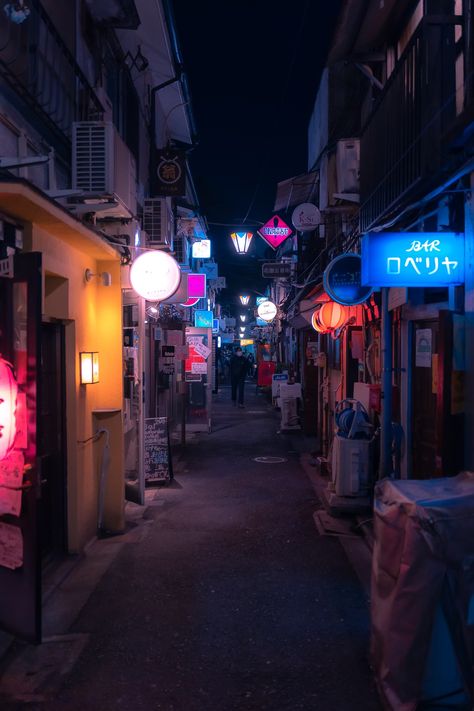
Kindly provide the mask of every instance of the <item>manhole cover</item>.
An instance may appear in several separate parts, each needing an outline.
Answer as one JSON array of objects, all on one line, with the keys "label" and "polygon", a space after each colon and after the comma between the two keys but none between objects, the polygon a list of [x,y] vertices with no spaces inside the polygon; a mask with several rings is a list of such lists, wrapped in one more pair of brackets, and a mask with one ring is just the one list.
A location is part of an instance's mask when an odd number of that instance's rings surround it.
[{"label": "manhole cover", "polygon": [[273,456],[260,456],[262,457],[257,457],[253,459],[255,461],[260,463],[273,464],[282,463],[287,461],[285,458]]}]

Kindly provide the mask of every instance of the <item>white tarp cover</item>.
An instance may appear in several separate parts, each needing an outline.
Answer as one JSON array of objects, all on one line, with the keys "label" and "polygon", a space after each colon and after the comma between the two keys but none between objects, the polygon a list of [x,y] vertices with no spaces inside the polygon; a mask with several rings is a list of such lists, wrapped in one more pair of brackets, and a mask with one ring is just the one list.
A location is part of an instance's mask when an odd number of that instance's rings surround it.
[{"label": "white tarp cover", "polygon": [[426,480],[383,480],[376,485],[374,509],[375,525],[375,542],[372,571],[371,620],[371,658],[379,688],[386,707],[398,711],[414,711],[422,697],[425,684],[428,653],[432,654],[431,640],[434,620],[441,603],[445,606],[447,590],[450,610],[446,615],[458,666],[463,677],[465,694],[472,695],[472,621],[469,617],[469,607],[474,591],[474,472],[463,472],[455,477]]}]

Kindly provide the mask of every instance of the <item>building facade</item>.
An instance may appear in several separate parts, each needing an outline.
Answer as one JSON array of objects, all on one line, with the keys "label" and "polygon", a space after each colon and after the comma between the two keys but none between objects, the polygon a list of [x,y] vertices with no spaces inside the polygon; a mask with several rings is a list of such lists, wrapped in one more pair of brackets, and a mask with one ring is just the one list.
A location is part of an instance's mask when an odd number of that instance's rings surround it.
[{"label": "building facade", "polygon": [[[14,380],[15,402],[9,413],[9,427],[15,427],[16,436],[0,464],[4,495],[0,511],[1,625],[32,641],[41,638],[41,583],[43,570],[66,554],[79,554],[94,536],[120,533],[124,528],[125,485],[129,474],[142,468],[143,418],[160,414],[175,418],[177,387],[166,398],[159,386],[158,339],[146,316],[146,304],[130,288],[127,269],[135,257],[146,249],[179,250],[183,268],[194,267],[187,255],[192,243],[205,234],[177,235],[178,217],[191,214],[205,229],[187,160],[187,151],[195,146],[196,137],[187,84],[169,3],[126,0],[111,2],[76,0],[63,6],[49,0],[7,5],[0,14],[0,351],[6,371]],[[165,323],[159,335],[167,343]],[[137,495],[127,486],[127,495]]]}]

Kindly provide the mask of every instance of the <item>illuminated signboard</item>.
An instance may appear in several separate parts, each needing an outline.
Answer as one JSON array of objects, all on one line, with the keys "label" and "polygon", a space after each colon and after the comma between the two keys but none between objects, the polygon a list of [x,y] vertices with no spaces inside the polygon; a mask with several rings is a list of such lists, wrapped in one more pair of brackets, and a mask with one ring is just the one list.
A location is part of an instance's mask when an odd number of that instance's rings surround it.
[{"label": "illuminated signboard", "polygon": [[188,273],[188,297],[198,298],[202,298],[206,297],[206,274]]},{"label": "illuminated signboard", "polygon": [[[256,297],[256,305],[257,307],[262,303],[269,300],[268,297],[264,296],[260,296]],[[259,326],[268,326],[268,322],[257,316],[256,321],[256,325]]]},{"label": "illuminated signboard", "polygon": [[220,324],[219,319],[213,318],[212,332],[216,334],[219,333],[220,328]]},{"label": "illuminated signboard", "polygon": [[462,284],[464,280],[464,233],[443,232],[423,233],[418,232],[394,233],[381,232],[364,234],[362,241],[362,283],[377,287],[439,287]]},{"label": "illuminated signboard", "polygon": [[241,347],[252,345],[254,344],[254,340],[252,339],[240,339],[240,343]]},{"label": "illuminated signboard", "polygon": [[206,259],[210,258],[211,254],[211,241],[206,239],[194,242],[192,246],[192,257],[200,259]]},{"label": "illuminated signboard", "polygon": [[197,310],[195,313],[195,327],[200,328],[208,328],[212,329],[213,325],[213,312],[205,310]]},{"label": "illuminated signboard", "polygon": [[325,291],[332,300],[340,304],[347,305],[354,305],[361,304],[369,298],[372,292],[372,286],[363,285],[361,276],[362,262],[360,254],[352,253],[345,253],[333,259],[326,268],[323,275],[323,282]]},{"label": "illuminated signboard", "polygon": [[258,233],[271,248],[275,250],[293,233],[291,229],[278,215],[274,215],[262,228],[258,229]]},{"label": "illuminated signboard", "polygon": [[259,305],[257,311],[258,317],[266,322],[271,322],[275,317],[277,313],[277,307],[272,301],[266,300]]},{"label": "illuminated signboard", "polygon": [[200,299],[206,296],[206,274],[191,273],[187,273],[188,298],[186,302],[181,303],[182,306],[189,307],[196,305]]},{"label": "illuminated signboard", "polygon": [[177,290],[180,284],[181,276],[181,271],[177,262],[168,254],[162,251],[145,251],[133,261],[130,270],[130,281],[133,289],[143,298],[150,301],[162,301],[173,295]]}]

